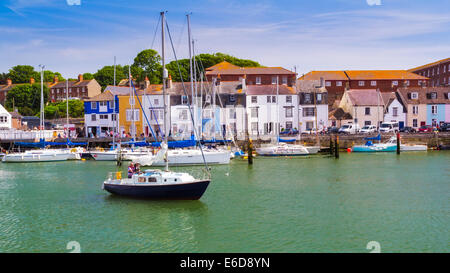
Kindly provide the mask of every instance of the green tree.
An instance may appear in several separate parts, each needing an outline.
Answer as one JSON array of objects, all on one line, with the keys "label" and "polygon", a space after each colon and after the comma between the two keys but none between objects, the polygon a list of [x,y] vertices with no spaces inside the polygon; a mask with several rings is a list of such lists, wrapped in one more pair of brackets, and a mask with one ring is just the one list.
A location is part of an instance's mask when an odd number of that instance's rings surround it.
[{"label": "green tree", "polygon": [[[114,66],[104,66],[104,67],[100,69],[93,75],[96,80],[102,87],[102,89],[109,85],[113,85],[114,83]],[[128,71],[125,75],[123,69],[122,65],[117,65],[116,68],[116,84],[118,84],[121,79],[128,78]]]},{"label": "green tree", "polygon": [[30,82],[30,78],[39,79],[40,79],[40,75],[39,73],[35,71],[33,66],[25,65],[19,65],[12,67],[9,71],[9,76],[11,79],[13,83],[28,83]]},{"label": "green tree", "polygon": [[[50,119],[59,118],[65,118],[66,116],[67,109],[67,105],[66,101],[62,101],[60,102],[50,103],[46,106],[44,110],[45,114],[45,117]],[[69,100],[69,117],[76,118],[83,117],[84,115],[84,105],[83,101],[77,100]]]},{"label": "green tree", "polygon": [[162,73],[161,58],[157,51],[151,49],[147,49],[138,53],[134,60],[134,62],[130,69],[132,70],[134,66],[134,72],[132,71],[133,77],[139,81],[143,81],[147,76],[152,84],[156,84],[161,83]]},{"label": "green tree", "polygon": [[94,79],[94,75],[90,73],[84,73],[83,75],[83,79],[86,80],[90,80]]},{"label": "green tree", "polygon": [[[20,113],[24,115],[29,115],[29,109],[31,109],[32,113],[35,114],[39,113],[40,109],[41,93],[41,87],[39,83],[32,84],[23,84],[15,86],[8,92],[6,100],[6,106],[12,109],[13,105],[18,108]],[[48,98],[49,88],[44,84],[44,102],[47,102]],[[24,110],[24,113],[20,112]]]},{"label": "green tree", "polygon": [[0,84],[6,84],[7,80],[9,76],[7,73],[0,73]]},{"label": "green tree", "polygon": [[[52,82],[54,81],[54,77],[56,76],[58,77],[58,81],[63,81],[65,80],[59,72],[54,72],[49,70],[45,70],[44,73],[44,82]],[[38,72],[38,78],[35,78],[36,81],[40,81],[40,75]]]}]

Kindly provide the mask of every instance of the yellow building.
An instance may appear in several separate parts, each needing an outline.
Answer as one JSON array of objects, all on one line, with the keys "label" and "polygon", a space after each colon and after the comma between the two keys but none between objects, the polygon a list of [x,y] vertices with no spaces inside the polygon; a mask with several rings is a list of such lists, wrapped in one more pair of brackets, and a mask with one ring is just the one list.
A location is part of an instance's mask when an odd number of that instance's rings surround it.
[{"label": "yellow building", "polygon": [[[120,132],[133,135],[133,130],[132,125],[134,119],[136,137],[140,137],[143,132],[143,118],[142,110],[139,103],[138,97],[142,104],[142,96],[134,96],[134,107],[132,107],[131,105],[133,96],[132,98],[128,95],[119,95],[119,124]],[[134,108],[134,116],[132,109]]]}]

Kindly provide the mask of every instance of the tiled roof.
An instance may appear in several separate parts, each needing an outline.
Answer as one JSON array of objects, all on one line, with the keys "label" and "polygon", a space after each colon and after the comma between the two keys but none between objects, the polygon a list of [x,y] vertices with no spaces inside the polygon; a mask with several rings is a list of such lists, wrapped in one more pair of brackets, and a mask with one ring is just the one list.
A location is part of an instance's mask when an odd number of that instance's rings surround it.
[{"label": "tiled roof", "polygon": [[253,75],[261,75],[265,74],[270,75],[270,74],[291,75],[295,75],[295,72],[293,72],[284,68],[280,67],[241,67],[243,68],[227,69],[207,71],[206,70],[206,75]]},{"label": "tiled roof", "polygon": [[218,70],[229,69],[236,69],[241,67],[232,64],[226,61],[223,61],[213,66],[206,68],[206,71]]},{"label": "tiled roof", "polygon": [[91,98],[83,100],[85,101],[110,101],[114,99],[114,97],[111,93],[110,91],[106,91],[105,89],[105,91],[96,96],[95,96]]},{"label": "tiled roof", "polygon": [[450,58],[446,58],[444,59],[427,64],[413,68],[408,70],[410,72],[415,72],[429,67],[434,66],[441,63],[450,62]]},{"label": "tiled roof", "polygon": [[[275,85],[248,85],[247,87],[246,94],[249,95],[277,95],[277,86]],[[278,95],[295,95],[296,91],[293,87],[289,87],[284,85],[279,85]]]},{"label": "tiled roof", "polygon": [[351,80],[397,80],[401,79],[408,80],[412,80],[416,79],[420,80],[424,80],[428,79],[428,78],[409,72],[405,70],[347,70],[346,73]]},{"label": "tiled roof", "polygon": [[[94,81],[94,79],[90,79],[92,80],[74,81],[68,81],[67,85],[70,87],[81,87],[86,86],[92,81]],[[51,86],[51,88],[66,88],[66,81],[60,81],[62,82],[57,82],[57,83]]]},{"label": "tiled roof", "polygon": [[[447,97],[450,92],[450,87],[419,87],[417,88],[400,88],[397,90],[403,102],[410,104],[450,104],[450,99]],[[437,99],[432,99],[427,98],[427,94],[432,92],[437,92]],[[408,97],[408,93],[412,93],[417,91],[418,95],[418,99],[411,99]]]},{"label": "tiled roof", "polygon": [[325,80],[344,80],[342,81],[348,80],[348,79],[344,71],[311,71],[304,75],[299,78],[299,80],[316,80],[314,81],[320,80],[321,76]]},{"label": "tiled roof", "polygon": [[389,80],[414,80],[412,79],[424,80],[428,79],[428,78],[415,74],[405,70],[345,70],[341,71],[312,71],[306,74],[299,78],[299,80],[320,80],[321,76],[325,80]]},{"label": "tiled roof", "polygon": [[329,112],[329,119],[342,120],[349,120],[353,119],[352,115],[350,113],[346,112],[341,108],[337,108]]},{"label": "tiled roof", "polygon": [[15,112],[8,112],[10,113],[12,118],[21,119],[22,118],[22,114],[21,116],[18,112],[14,111]]},{"label": "tiled roof", "polygon": [[346,91],[351,101],[354,106],[372,106],[383,105],[383,99],[380,94],[382,92],[379,92],[375,89],[351,89],[347,91]]}]

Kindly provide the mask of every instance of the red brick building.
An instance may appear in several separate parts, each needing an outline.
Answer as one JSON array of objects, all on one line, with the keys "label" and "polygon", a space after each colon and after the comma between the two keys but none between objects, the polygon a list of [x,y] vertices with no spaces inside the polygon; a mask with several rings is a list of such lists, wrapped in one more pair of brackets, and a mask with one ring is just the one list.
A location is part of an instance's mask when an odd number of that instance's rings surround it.
[{"label": "red brick building", "polygon": [[[101,87],[95,79],[89,80],[83,80],[83,75],[78,75],[78,81],[68,81],[68,95],[69,99],[79,99],[81,100],[93,97],[101,93]],[[54,82],[50,87],[49,96],[49,100],[53,102],[57,101],[61,101],[66,99],[66,81],[58,82],[58,77],[55,77]]]},{"label": "red brick building", "polygon": [[378,89],[382,92],[395,92],[400,87],[418,87],[427,84],[428,78],[403,70],[345,70],[341,71],[312,71],[300,77],[298,82],[305,81],[319,81],[323,78],[325,87],[328,92],[328,100],[330,106],[337,100],[340,100],[343,94],[346,89]]},{"label": "red brick building", "polygon": [[428,86],[431,87],[450,86],[450,58],[446,58],[435,62],[424,65],[408,70],[410,72],[426,77],[430,78]]},{"label": "red brick building", "polygon": [[294,86],[296,81],[296,73],[281,67],[239,67],[225,61],[206,69],[206,76],[209,82],[216,78],[219,81],[242,81],[244,78],[247,85],[269,85],[276,84],[277,78],[280,85]]},{"label": "red brick building", "polygon": [[[14,84],[11,79],[7,79],[7,80],[6,84],[2,85],[0,85],[0,104],[4,105],[6,101],[6,98],[8,93],[13,87],[26,84],[27,83]],[[36,81],[32,78],[30,78],[30,83],[28,84],[34,84],[35,82]],[[50,87],[51,83],[43,83]]]}]

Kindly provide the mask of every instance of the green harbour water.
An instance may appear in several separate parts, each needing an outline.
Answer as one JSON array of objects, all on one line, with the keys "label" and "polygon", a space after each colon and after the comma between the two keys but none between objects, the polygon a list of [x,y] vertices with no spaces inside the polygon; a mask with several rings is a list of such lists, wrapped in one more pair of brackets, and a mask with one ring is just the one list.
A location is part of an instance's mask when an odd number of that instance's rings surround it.
[{"label": "green harbour water", "polygon": [[[117,170],[114,162],[83,161],[22,164],[0,164],[0,252],[69,252],[66,246],[69,241],[78,241],[82,252],[358,252],[367,253],[366,245],[370,241],[380,242],[381,252],[450,252],[450,151],[430,151],[408,153],[350,154],[342,153],[339,160],[325,156],[286,158],[256,158],[250,168],[245,160],[233,160],[230,165],[212,167],[212,182],[203,197],[197,201],[157,201],[137,200],[112,196],[100,187],[108,172]],[[201,167],[184,167],[173,170],[200,172]]]}]

